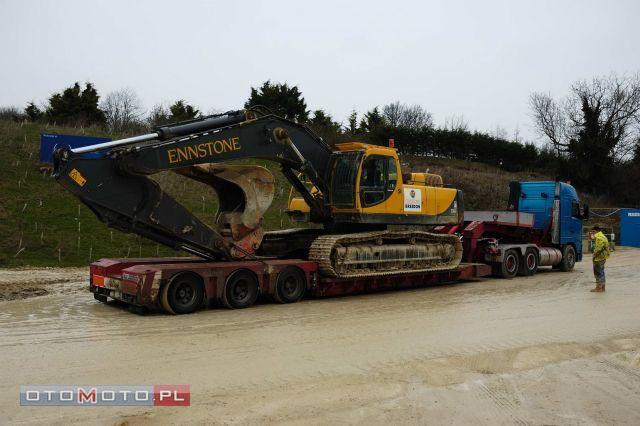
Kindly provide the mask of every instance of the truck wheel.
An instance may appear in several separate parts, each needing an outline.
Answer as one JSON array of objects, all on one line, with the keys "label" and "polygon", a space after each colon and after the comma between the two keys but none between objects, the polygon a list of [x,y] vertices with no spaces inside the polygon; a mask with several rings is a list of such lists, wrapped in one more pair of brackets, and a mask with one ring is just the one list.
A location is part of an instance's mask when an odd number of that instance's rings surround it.
[{"label": "truck wheel", "polygon": [[109,301],[108,300],[107,296],[101,294],[93,293],[94,299],[102,303],[106,303],[105,304]]},{"label": "truck wheel", "polygon": [[562,260],[559,265],[559,269],[564,272],[572,271],[574,267],[576,259],[576,252],[574,247],[570,245],[566,245],[562,250]]},{"label": "truck wheel", "polygon": [[525,253],[517,275],[528,276],[534,275],[538,269],[538,255],[535,249],[529,248],[525,251]]},{"label": "truck wheel", "polygon": [[186,314],[191,313],[198,309],[201,305],[204,294],[202,280],[195,276],[190,274],[181,274],[172,278],[170,282],[164,286],[161,292],[161,305],[168,313],[175,314]]},{"label": "truck wheel", "polygon": [[501,264],[501,277],[509,279],[515,277],[519,269],[520,260],[517,251],[513,249],[508,249],[505,253],[503,260]]},{"label": "truck wheel", "polygon": [[303,296],[307,285],[305,273],[295,266],[289,266],[282,270],[278,275],[274,297],[277,302],[282,303],[293,303],[299,301]]},{"label": "truck wheel", "polygon": [[222,297],[222,302],[227,308],[234,309],[240,309],[249,307],[254,304],[258,296],[258,281],[255,275],[251,272],[247,270],[238,270],[229,276],[226,281]]}]

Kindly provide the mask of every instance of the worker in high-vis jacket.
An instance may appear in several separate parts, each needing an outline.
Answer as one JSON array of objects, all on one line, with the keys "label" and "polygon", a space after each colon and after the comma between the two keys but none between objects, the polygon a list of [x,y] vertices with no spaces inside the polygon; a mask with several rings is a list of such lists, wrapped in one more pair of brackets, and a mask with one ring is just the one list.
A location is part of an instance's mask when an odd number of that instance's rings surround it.
[{"label": "worker in high-vis jacket", "polygon": [[594,292],[604,292],[606,283],[605,274],[605,264],[610,255],[609,242],[606,236],[602,232],[601,228],[597,225],[592,228],[594,244],[593,247],[593,269],[596,282],[596,287],[589,291]]}]

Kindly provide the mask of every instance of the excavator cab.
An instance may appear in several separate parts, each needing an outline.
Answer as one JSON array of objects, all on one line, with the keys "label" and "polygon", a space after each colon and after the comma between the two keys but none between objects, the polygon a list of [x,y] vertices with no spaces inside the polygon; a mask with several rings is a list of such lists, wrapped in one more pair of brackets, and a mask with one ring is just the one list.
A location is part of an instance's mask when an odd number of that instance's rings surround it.
[{"label": "excavator cab", "polygon": [[[361,143],[351,142],[336,145],[329,166],[329,193],[324,198],[326,207],[330,209],[332,219],[334,223],[346,223],[400,225],[433,225],[456,224],[461,222],[463,215],[462,194],[458,190],[444,187],[440,176],[427,173],[402,173],[396,149]],[[287,212],[294,221],[309,220],[309,207],[302,198],[290,196]]]}]

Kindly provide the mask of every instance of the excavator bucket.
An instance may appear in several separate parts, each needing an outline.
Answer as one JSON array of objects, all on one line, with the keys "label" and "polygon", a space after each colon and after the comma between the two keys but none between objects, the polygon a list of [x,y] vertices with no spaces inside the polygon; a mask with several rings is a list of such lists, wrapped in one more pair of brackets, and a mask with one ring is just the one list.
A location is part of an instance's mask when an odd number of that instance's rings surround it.
[{"label": "excavator bucket", "polygon": [[231,257],[240,259],[253,254],[259,247],[264,236],[263,221],[264,214],[271,204],[275,193],[275,180],[272,174],[264,167],[252,165],[232,165],[216,163],[211,163],[175,170],[180,174],[211,186],[217,193],[219,201],[219,208],[216,218],[216,230],[231,243]]}]

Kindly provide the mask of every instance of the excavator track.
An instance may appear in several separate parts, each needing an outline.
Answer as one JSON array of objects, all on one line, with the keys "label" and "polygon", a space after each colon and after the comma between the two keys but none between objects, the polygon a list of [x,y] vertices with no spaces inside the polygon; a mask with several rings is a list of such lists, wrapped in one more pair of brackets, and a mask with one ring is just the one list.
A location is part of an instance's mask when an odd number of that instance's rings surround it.
[{"label": "excavator track", "polygon": [[456,235],[439,234],[422,231],[374,231],[361,233],[324,235],[314,239],[309,252],[309,259],[318,262],[320,273],[325,276],[340,278],[360,278],[376,276],[444,271],[455,269],[460,263],[462,256],[462,243]]}]

